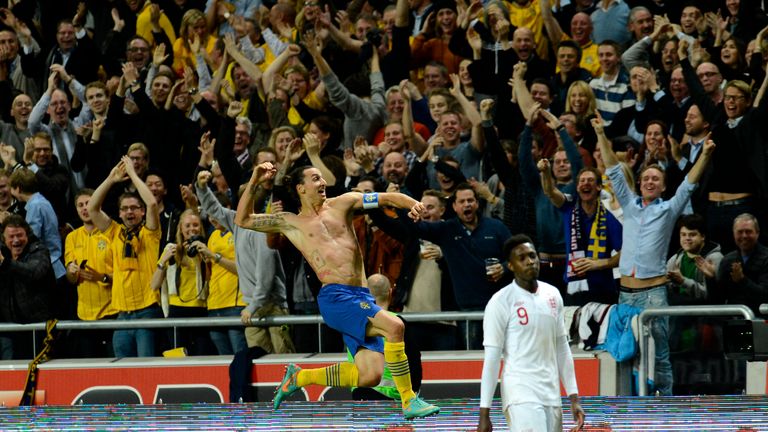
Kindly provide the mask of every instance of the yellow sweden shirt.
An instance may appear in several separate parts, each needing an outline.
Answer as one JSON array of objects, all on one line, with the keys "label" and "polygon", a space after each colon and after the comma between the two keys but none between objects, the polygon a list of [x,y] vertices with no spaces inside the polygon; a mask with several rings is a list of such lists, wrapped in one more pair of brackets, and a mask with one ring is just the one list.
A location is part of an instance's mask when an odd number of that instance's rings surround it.
[{"label": "yellow sweden shirt", "polygon": [[[209,286],[208,309],[211,310],[237,306],[246,306],[241,293],[238,287],[238,276],[226,269],[222,266],[214,263],[212,266],[211,277]],[[231,231],[225,234],[218,230],[214,230],[208,241],[208,248],[214,253],[220,253],[225,259],[235,260],[235,255],[234,238]]]},{"label": "yellow sweden shirt", "polygon": [[124,258],[123,254],[125,243],[120,229],[116,230],[112,244],[113,265],[114,269],[112,293],[112,304],[118,311],[125,312],[140,310],[159,302],[159,292],[152,290],[150,286],[150,281],[158,261],[161,232],[159,228],[153,231],[142,226],[138,238],[138,258]]},{"label": "yellow sweden shirt", "polygon": [[[206,301],[198,299],[197,286],[197,263],[195,259],[189,259],[185,257],[182,261],[180,273],[177,278],[177,289],[178,295],[173,295],[169,296],[169,304],[174,306],[183,307],[206,307]],[[202,265],[206,265],[204,262]]]},{"label": "yellow sweden shirt", "polygon": [[[105,232],[95,229],[90,232],[86,231],[85,227],[81,227],[68,234],[65,241],[65,262],[69,263],[73,261],[78,265],[87,259],[87,266],[98,272],[105,274],[112,274],[112,251],[110,246],[116,232],[119,232],[119,225],[112,220],[110,225]],[[82,320],[96,320],[118,313],[111,303],[112,292],[110,285],[101,282],[83,281],[77,286],[78,296],[77,316]]]}]

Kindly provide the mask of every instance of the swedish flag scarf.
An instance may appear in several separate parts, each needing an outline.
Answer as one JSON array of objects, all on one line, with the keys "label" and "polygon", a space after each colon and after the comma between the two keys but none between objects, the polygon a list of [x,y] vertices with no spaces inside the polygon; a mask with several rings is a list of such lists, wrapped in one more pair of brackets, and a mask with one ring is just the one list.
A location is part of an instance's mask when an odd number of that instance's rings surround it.
[{"label": "swedish flag scarf", "polygon": [[[581,257],[585,257],[591,259],[598,259],[606,257],[607,251],[607,217],[606,210],[602,203],[598,199],[596,213],[590,229],[588,243],[584,245],[582,240],[580,215],[581,213],[578,201],[571,212],[569,262]],[[572,272],[569,264],[568,279],[569,284],[568,291],[570,293],[589,290],[585,280],[586,275],[577,275]],[[577,281],[584,281],[581,283],[571,284]]]}]

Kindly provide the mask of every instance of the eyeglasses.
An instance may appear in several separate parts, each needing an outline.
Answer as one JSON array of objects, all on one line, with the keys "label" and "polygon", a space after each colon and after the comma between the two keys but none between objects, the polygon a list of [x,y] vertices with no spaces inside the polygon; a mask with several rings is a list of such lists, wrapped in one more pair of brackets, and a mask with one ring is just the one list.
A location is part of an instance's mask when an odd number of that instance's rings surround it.
[{"label": "eyeglasses", "polygon": [[33,151],[33,153],[51,153],[53,149],[49,148],[34,148]]},{"label": "eyeglasses", "polygon": [[712,77],[720,74],[718,73],[720,72],[708,71],[710,72],[705,72],[699,73],[696,75],[700,78],[705,77]]},{"label": "eyeglasses", "polygon": [[123,212],[132,211],[137,211],[143,208],[140,206],[124,206],[119,208],[119,210]]},{"label": "eyeglasses", "polygon": [[741,95],[724,95],[724,100],[727,101],[738,101],[746,99],[745,96]]}]

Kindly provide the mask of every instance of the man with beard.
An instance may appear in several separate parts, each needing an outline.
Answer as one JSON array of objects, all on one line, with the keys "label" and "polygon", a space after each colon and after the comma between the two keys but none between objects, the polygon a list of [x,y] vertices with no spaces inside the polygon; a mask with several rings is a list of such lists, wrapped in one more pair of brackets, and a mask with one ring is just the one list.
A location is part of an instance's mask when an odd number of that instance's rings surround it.
[{"label": "man with beard", "polygon": [[[66,277],[69,282],[77,287],[77,318],[86,321],[116,318],[118,311],[111,305],[112,267],[111,245],[112,239],[119,228],[116,222],[111,221],[106,231],[97,230],[88,211],[88,203],[93,193],[93,189],[83,189],[75,195],[75,205],[77,214],[83,225],[67,235],[65,242]],[[112,329],[90,330],[76,332],[71,339],[69,355],[82,358],[105,357],[115,356],[112,347]]]},{"label": "man with beard", "polygon": [[705,142],[711,131],[709,122],[705,120],[701,111],[696,104],[690,106],[684,120],[685,130],[685,136],[689,138],[688,143],[681,143],[681,153],[679,157],[678,165],[683,174],[687,174],[701,153]]},{"label": "man with beard", "polygon": [[[147,318],[162,318],[162,311],[159,304],[159,295],[150,288],[150,281],[158,261],[161,232],[160,230],[158,205],[151,191],[136,173],[133,163],[128,156],[124,156],[93,194],[87,205],[87,210],[96,228],[105,233],[114,222],[101,208],[110,189],[128,178],[139,193],[124,193],[118,198],[119,214],[122,224],[112,237],[113,282],[112,287],[112,304],[119,313],[118,320],[131,320]],[[113,346],[117,357],[155,356],[155,339],[154,330],[148,329],[115,330],[113,337]]]},{"label": "man with beard", "polygon": [[371,387],[379,384],[385,362],[392,372],[393,380],[401,397],[403,413],[406,418],[425,417],[439,413],[439,407],[427,403],[413,393],[408,360],[405,351],[403,322],[378,307],[365,284],[367,279],[361,263],[362,255],[351,228],[351,219],[355,210],[385,206],[410,209],[409,216],[417,220],[424,211],[422,204],[400,193],[377,193],[365,194],[350,192],[330,199],[326,198],[326,183],[319,169],[308,166],[295,167],[287,179],[301,203],[301,213],[281,212],[270,214],[253,214],[254,196],[260,183],[275,176],[278,170],[270,163],[266,162],[256,167],[238,206],[235,223],[243,228],[272,233],[282,233],[299,249],[323,284],[318,297],[320,312],[327,325],[342,332],[344,341],[355,359],[354,363],[342,362],[325,368],[303,369],[291,362],[275,395],[274,410],[293,393],[310,384],[341,387]]},{"label": "man with beard", "polygon": [[567,294],[564,299],[566,305],[581,306],[592,301],[605,304],[615,304],[618,299],[618,290],[614,278],[612,269],[618,266],[621,247],[622,225],[604,206],[599,198],[602,187],[602,175],[597,169],[590,167],[583,168],[576,177],[576,196],[565,194],[555,187],[548,160],[543,158],[538,163],[543,191],[555,207],[559,208],[563,215],[564,237],[566,241],[567,266],[565,276],[567,284]]},{"label": "man with beard", "polygon": [[[438,245],[442,251],[453,284],[456,303],[460,311],[476,311],[483,310],[494,292],[502,286],[504,277],[508,275],[508,269],[500,264],[495,264],[489,267],[485,263],[486,258],[502,259],[502,245],[511,235],[505,225],[497,219],[484,217],[479,213],[477,196],[472,186],[467,183],[462,183],[455,188],[452,207],[457,216],[446,221],[419,222],[416,226],[416,232],[419,238]],[[472,349],[480,349],[482,339],[482,322],[469,322],[469,339],[465,340],[466,330],[466,322],[459,322],[459,335],[462,347],[468,345]]]},{"label": "man with beard", "polygon": [[[5,322],[28,323],[45,321],[53,317],[51,297],[56,285],[54,273],[50,261],[48,250],[33,234],[29,224],[20,215],[11,215],[4,221],[2,235],[3,244],[0,248],[0,320]],[[10,341],[15,338],[0,337],[0,359],[21,358],[28,359],[34,356],[32,350],[27,351],[21,347],[29,342],[21,341],[15,343]]]},{"label": "man with beard", "polygon": [[[403,260],[401,269],[392,293],[391,310],[407,312],[434,312],[455,310],[455,303],[451,281],[441,249],[438,245],[419,238],[412,223],[401,214],[396,218],[389,217],[379,210],[368,213],[377,227],[403,244]],[[433,323],[417,322],[409,324],[412,339],[421,351],[434,350],[456,350],[456,323],[442,321]],[[434,190],[426,190],[420,199],[426,211],[422,219],[426,222],[441,222],[446,209],[445,199],[442,193]]]},{"label": "man with beard", "polygon": [[[679,52],[684,75],[691,92],[692,98],[711,128],[713,141],[723,144],[715,150],[712,165],[702,177],[701,194],[705,199],[702,207],[694,208],[695,212],[706,216],[707,222],[707,237],[720,244],[725,253],[735,249],[734,238],[727,233],[737,215],[749,212],[759,220],[764,220],[766,216],[762,203],[768,191],[768,178],[765,173],[766,157],[763,147],[765,139],[765,120],[768,116],[768,98],[762,98],[757,106],[753,107],[751,86],[743,81],[729,80],[722,90],[716,85],[723,80],[715,65],[703,62],[694,72],[687,55],[687,50],[681,48]],[[714,85],[719,98],[707,89]]]},{"label": "man with beard", "polygon": [[[466,178],[482,179],[480,164],[483,155],[485,144],[479,113],[475,112],[472,116],[472,127],[470,138],[464,142],[461,138],[462,130],[462,117],[457,111],[446,111],[439,116],[439,128],[431,142],[435,146],[434,154],[441,158],[448,154],[459,162],[461,171]],[[427,169],[431,188],[436,189],[440,187],[436,182],[436,176],[434,166],[430,165]]]},{"label": "man with beard", "polygon": [[409,170],[407,161],[404,154],[396,151],[392,151],[382,158],[383,160],[381,166],[382,178],[388,184],[396,186],[396,190],[401,192],[406,193],[404,183]]},{"label": "man with beard", "polygon": [[562,413],[560,391],[561,381],[571,404],[571,411],[577,426],[572,430],[581,430],[584,425],[585,414],[580,405],[573,361],[564,320],[563,302],[556,288],[538,280],[539,268],[539,259],[530,238],[524,235],[516,235],[504,244],[504,253],[506,264],[515,275],[514,281],[494,295],[486,307],[483,323],[486,334],[483,344],[485,350],[481,386],[480,416],[477,432],[488,432],[493,429],[490,418],[490,410],[498,379],[502,353],[504,357],[504,367],[502,373],[502,406],[510,431],[562,431]]}]

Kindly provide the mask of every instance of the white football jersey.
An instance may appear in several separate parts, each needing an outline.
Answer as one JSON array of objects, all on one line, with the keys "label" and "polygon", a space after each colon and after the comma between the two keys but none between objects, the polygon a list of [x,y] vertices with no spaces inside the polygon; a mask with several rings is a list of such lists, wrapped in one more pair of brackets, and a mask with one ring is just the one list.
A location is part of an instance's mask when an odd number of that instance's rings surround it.
[{"label": "white football jersey", "polygon": [[566,335],[563,313],[563,302],[559,291],[552,285],[539,281],[536,293],[531,293],[520,287],[514,282],[495,293],[486,307],[484,319],[484,345],[501,347],[504,362],[502,374],[501,389],[502,401],[504,409],[511,403],[535,403],[547,406],[561,406],[561,397],[559,373],[557,361],[557,336]]}]

